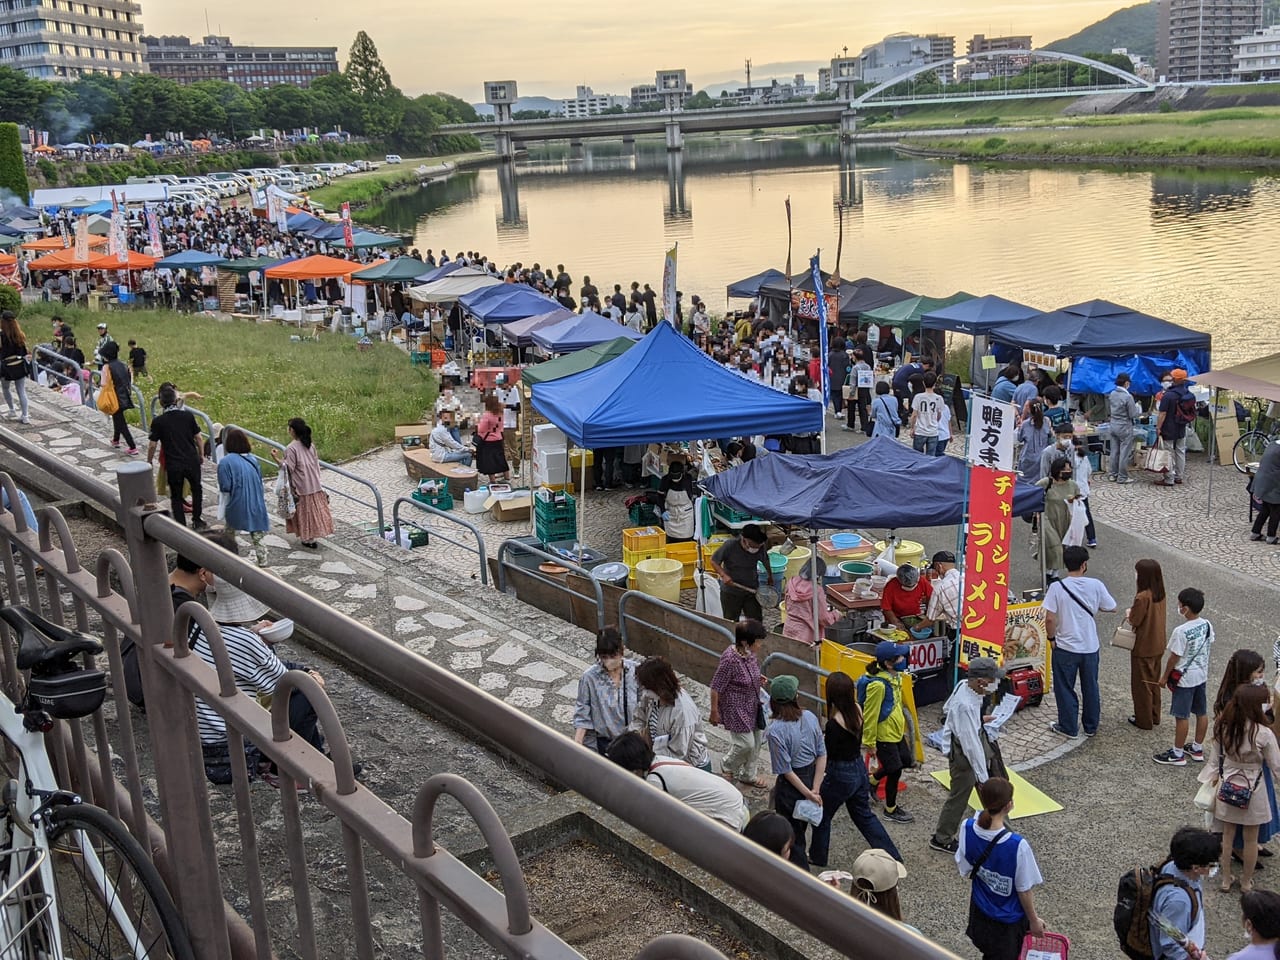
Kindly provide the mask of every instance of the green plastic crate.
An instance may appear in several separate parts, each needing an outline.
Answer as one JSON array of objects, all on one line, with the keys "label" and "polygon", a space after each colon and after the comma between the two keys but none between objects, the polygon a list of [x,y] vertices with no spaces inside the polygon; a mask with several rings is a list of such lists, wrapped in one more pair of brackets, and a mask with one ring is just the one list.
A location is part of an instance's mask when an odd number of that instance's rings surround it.
[{"label": "green plastic crate", "polygon": [[454,501],[451,495],[447,493],[434,495],[430,495],[422,494],[415,490],[412,495],[412,499],[416,501],[440,510],[452,510],[454,505]]}]

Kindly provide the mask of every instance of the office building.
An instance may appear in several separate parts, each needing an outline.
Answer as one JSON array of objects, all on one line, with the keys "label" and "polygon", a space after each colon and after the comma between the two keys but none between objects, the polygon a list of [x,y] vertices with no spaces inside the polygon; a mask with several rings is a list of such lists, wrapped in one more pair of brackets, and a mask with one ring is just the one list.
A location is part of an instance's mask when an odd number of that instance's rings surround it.
[{"label": "office building", "polygon": [[[961,65],[957,71],[957,81],[964,82],[1016,76],[1030,65],[1030,56],[1024,53],[1012,53],[1008,56],[986,57]],[[1029,51],[1033,49],[1031,35],[1014,35],[1002,37],[987,37],[982,34],[975,34],[966,44],[966,53],[970,55],[1003,51]]]},{"label": "office building", "polygon": [[145,36],[141,38],[151,73],[186,84],[202,80],[219,80],[233,83],[250,92],[284,84],[307,87],[318,77],[338,72],[337,47],[304,47],[236,45],[227,37],[210,35],[195,43],[187,36]]},{"label": "office building", "polygon": [[0,65],[19,70],[32,77],[49,80],[73,80],[86,74],[99,73],[115,76],[147,72],[140,37],[142,26],[140,5],[130,0],[94,0],[90,4],[68,0],[0,0]]},{"label": "office building", "polygon": [[[868,84],[878,84],[904,74],[917,67],[950,59],[954,54],[954,37],[934,35],[893,34],[876,43],[864,47],[858,57],[860,82]],[[950,71],[947,66],[938,70],[940,82],[946,83],[950,81]]]},{"label": "office building", "polygon": [[1156,49],[1157,73],[1167,81],[1178,83],[1232,80],[1237,50],[1236,41],[1262,28],[1262,10],[1259,0],[1158,0]]},{"label": "office building", "polygon": [[1235,40],[1233,78],[1245,82],[1271,81],[1280,80],[1280,25],[1274,25]]},{"label": "office building", "polygon": [[736,105],[769,104],[777,104],[799,99],[810,99],[818,92],[813,84],[807,83],[803,74],[795,74],[790,81],[780,81],[775,78],[768,83],[740,87],[733,91],[722,91],[720,98],[720,102]]},{"label": "office building", "polygon": [[626,109],[631,105],[628,97],[608,94],[595,94],[591,87],[579,85],[576,89],[576,96],[572,99],[564,99],[560,101],[562,115],[569,119],[578,119],[602,114],[616,108]]}]

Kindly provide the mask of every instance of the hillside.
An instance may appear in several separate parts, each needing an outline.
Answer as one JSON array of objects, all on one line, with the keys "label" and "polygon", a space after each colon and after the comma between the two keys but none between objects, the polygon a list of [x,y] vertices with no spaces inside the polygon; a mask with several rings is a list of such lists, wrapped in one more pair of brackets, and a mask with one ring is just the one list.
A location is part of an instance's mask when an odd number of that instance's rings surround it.
[{"label": "hillside", "polygon": [[1079,55],[1091,52],[1108,52],[1117,47],[1127,48],[1130,52],[1150,58],[1154,57],[1157,16],[1157,4],[1154,0],[1142,3],[1119,10],[1109,16],[1086,27],[1072,36],[1043,45],[1043,49]]}]

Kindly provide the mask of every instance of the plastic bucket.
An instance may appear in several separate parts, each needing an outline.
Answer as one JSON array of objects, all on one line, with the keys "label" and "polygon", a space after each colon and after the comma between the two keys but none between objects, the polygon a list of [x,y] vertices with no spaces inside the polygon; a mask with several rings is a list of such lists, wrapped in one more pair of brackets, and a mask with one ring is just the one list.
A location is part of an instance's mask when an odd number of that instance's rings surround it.
[{"label": "plastic bucket", "polygon": [[625,589],[630,574],[630,570],[625,563],[615,562],[608,562],[600,565],[591,570],[592,577],[603,582]]},{"label": "plastic bucket", "polygon": [[[787,556],[773,552],[767,554],[769,569],[772,573],[775,582],[784,577],[787,566]],[[758,562],[757,567],[759,582],[765,585],[769,580],[769,575],[763,562]]]},{"label": "plastic bucket", "polygon": [[[897,545],[894,562],[899,565],[908,564],[919,566],[924,559],[925,551],[923,544],[914,541],[904,540]],[[883,552],[888,546],[887,541],[880,541],[876,543],[876,552]]]},{"label": "plastic bucket", "polygon": [[785,557],[785,576],[789,578],[796,575],[802,567],[810,562],[812,555],[811,548],[796,545],[790,554],[782,554],[777,546],[769,551],[771,566],[774,562],[773,555]]},{"label": "plastic bucket", "polygon": [[663,558],[655,558],[640,561],[635,568],[636,589],[651,596],[672,602],[678,602],[680,597],[680,585],[683,572],[683,565],[680,561]]},{"label": "plastic bucket", "polygon": [[468,490],[464,492],[464,511],[471,514],[485,513],[486,509],[484,504],[490,494],[486,487],[482,487],[476,490]]},{"label": "plastic bucket", "polygon": [[838,564],[841,580],[845,582],[853,582],[859,579],[873,575],[876,567],[871,563],[866,561],[845,561]]}]

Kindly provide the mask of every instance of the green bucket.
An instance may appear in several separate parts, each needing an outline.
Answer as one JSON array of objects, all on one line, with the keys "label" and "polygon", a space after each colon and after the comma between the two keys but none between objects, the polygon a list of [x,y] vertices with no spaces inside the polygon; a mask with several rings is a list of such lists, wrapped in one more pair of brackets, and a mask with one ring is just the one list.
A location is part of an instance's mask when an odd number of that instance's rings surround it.
[{"label": "green bucket", "polygon": [[842,580],[846,582],[852,582],[864,577],[871,577],[875,572],[875,566],[868,561],[842,561],[838,566]]},{"label": "green bucket", "polygon": [[[769,553],[768,556],[770,571],[776,576],[782,575],[785,571],[787,564],[787,556],[779,553]],[[765,570],[763,563],[758,563],[758,573],[764,574]]]}]

